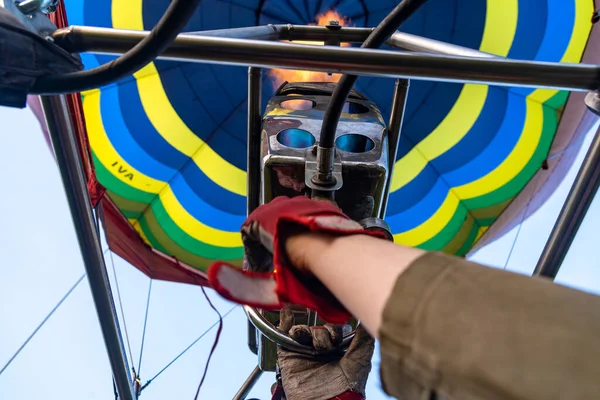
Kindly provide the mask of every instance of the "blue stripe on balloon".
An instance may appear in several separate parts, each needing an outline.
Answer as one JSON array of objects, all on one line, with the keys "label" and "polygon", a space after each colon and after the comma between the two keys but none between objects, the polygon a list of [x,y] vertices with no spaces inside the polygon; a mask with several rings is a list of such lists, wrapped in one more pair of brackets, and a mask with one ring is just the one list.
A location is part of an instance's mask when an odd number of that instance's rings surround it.
[{"label": "blue stripe on balloon", "polygon": [[150,121],[142,105],[136,83],[131,82],[119,86],[120,109],[115,107],[105,114],[105,118],[110,118],[113,113],[120,113],[131,135],[141,148],[153,158],[163,164],[177,171],[189,158],[184,154],[173,147],[163,138]]},{"label": "blue stripe on balloon", "polygon": [[117,88],[110,88],[112,89],[102,91],[100,100],[102,115],[111,116],[103,119],[103,123],[108,137],[114,148],[130,165],[143,174],[154,179],[167,182],[177,173],[177,170],[162,163],[146,152],[135,140],[132,136],[122,117],[124,113],[120,113],[120,103]]},{"label": "blue stripe on balloon", "polygon": [[[441,175],[439,171],[434,167],[435,162],[430,163],[415,179],[397,191],[391,194],[388,209],[388,215],[393,219],[397,215],[406,216],[407,209],[411,211],[413,220],[419,220],[423,222],[430,216],[431,209],[416,207],[417,203],[422,202],[430,206],[442,203],[447,196],[449,187],[454,187],[474,181],[486,175],[502,163],[511,152],[519,139],[525,122],[525,113],[526,109],[525,98],[496,87],[495,91],[507,93],[506,115],[499,129],[490,128],[494,134],[492,140],[478,153],[472,152],[470,147],[468,153],[477,155],[472,160],[459,168]],[[419,216],[415,214],[424,210],[428,212]],[[447,187],[445,192],[438,188]],[[456,156],[461,156],[457,151]]]},{"label": "blue stripe on balloon", "polygon": [[187,183],[193,191],[207,203],[216,208],[234,215],[246,216],[246,197],[234,193],[222,188],[216,184],[201,171],[195,163],[191,161],[181,168],[180,172]]},{"label": "blue stripe on balloon", "polygon": [[[387,214],[391,216],[401,213],[413,207],[427,196],[438,180],[439,176],[438,172],[428,163],[415,180],[414,179],[398,190],[390,194],[390,198],[388,204]],[[396,173],[400,173],[398,170]]]},{"label": "blue stripe on balloon", "polygon": [[195,218],[204,224],[220,230],[234,232],[239,230],[245,218],[245,201],[241,207],[241,212],[232,213],[228,211],[224,211],[219,207],[215,207],[210,204],[203,201],[188,184],[184,176],[178,173],[170,183],[172,189],[181,205]]},{"label": "blue stripe on balloon", "polygon": [[453,0],[461,5],[456,8],[454,17],[454,21],[452,37],[448,42],[474,49],[479,49],[480,47],[486,22],[487,8],[487,1],[482,0],[478,1],[466,1]]},{"label": "blue stripe on balloon", "polygon": [[[103,122],[108,136],[115,150],[131,165],[146,176],[169,183],[175,196],[188,212],[208,226],[225,231],[237,231],[243,221],[242,216],[234,216],[204,202],[187,184],[182,176],[176,171],[160,163],[145,152],[131,136],[119,112],[110,112],[111,118],[104,118]],[[107,90],[102,92],[101,101],[101,107],[104,112],[109,107],[119,108],[119,100],[115,90]]]},{"label": "blue stripe on balloon", "polygon": [[521,135],[525,123],[526,115],[526,100],[522,96],[509,92],[508,101],[505,114],[506,116],[500,128],[493,139],[486,148],[482,151],[470,162],[455,170],[443,175],[443,179],[447,182],[450,187],[460,186],[474,181],[484,176],[493,170],[504,161],[513,150]]},{"label": "blue stripe on balloon", "polygon": [[504,88],[490,87],[486,99],[484,106],[479,115],[475,123],[469,131],[459,142],[446,152],[437,158],[431,161],[432,166],[441,174],[454,170],[466,164],[471,161],[482,151],[486,148],[496,135],[505,118],[508,99],[508,93]]},{"label": "blue stripe on balloon", "polygon": [[[414,104],[417,108],[408,115],[403,127],[403,134],[408,135],[410,139],[415,145],[419,143],[433,131],[446,117],[455,104],[458,97],[462,91],[463,85],[450,83],[438,83],[430,86],[431,91],[427,92],[421,89],[420,82],[412,82],[409,91],[408,104]],[[416,93],[416,97],[422,97],[421,102],[414,101],[412,93]],[[399,154],[400,157],[405,154]]]},{"label": "blue stripe on balloon", "polygon": [[[569,45],[575,21],[575,0],[547,0],[547,18],[546,25],[552,29],[545,29],[543,41],[540,45],[536,55],[532,55],[530,59],[534,59],[538,61],[560,61]],[[513,88],[513,92],[526,96],[533,92],[535,89],[527,88]],[[530,39],[526,36],[520,40],[526,41]],[[519,41],[519,38],[514,39]]]},{"label": "blue stripe on balloon", "polygon": [[245,215],[245,197],[233,193],[221,187],[208,178],[191,159],[171,146],[158,132],[150,122],[141,104],[137,87],[133,81],[119,86],[119,99],[120,109],[111,104],[107,104],[107,109],[103,111],[103,120],[108,119],[117,114],[121,115],[127,128],[135,142],[153,159],[175,170],[179,170],[198,197],[215,208],[237,215]]},{"label": "blue stripe on balloon", "polygon": [[[393,232],[405,232],[417,227],[426,221],[440,208],[448,194],[449,189],[446,183],[442,180],[437,180],[431,189],[424,198],[410,208],[404,210],[395,214],[391,214],[386,219],[392,229]],[[410,196],[411,194],[406,186],[397,192],[403,192],[403,196]]]},{"label": "blue stripe on balloon", "polygon": [[517,27],[512,45],[508,54],[508,58],[528,60],[534,59],[544,38],[546,24],[548,11],[548,0],[528,0],[528,1],[518,1],[518,16]]},{"label": "blue stripe on balloon", "polygon": [[[212,149],[218,153],[228,162],[241,169],[245,169],[246,161],[246,152],[244,148],[238,153],[232,153],[230,145],[227,141],[220,141],[213,143],[211,138],[221,130],[220,125],[224,124],[234,108],[241,104],[232,104],[218,79],[218,66],[213,69],[199,69],[206,74],[193,74],[194,80],[202,80],[202,86],[194,90],[190,80],[179,68],[160,74],[164,89],[171,103],[179,116],[189,129],[206,142],[210,144]],[[242,125],[234,128],[242,132],[246,131],[245,119]],[[246,85],[240,86],[238,90],[246,90]],[[242,106],[246,100],[242,100]]]}]

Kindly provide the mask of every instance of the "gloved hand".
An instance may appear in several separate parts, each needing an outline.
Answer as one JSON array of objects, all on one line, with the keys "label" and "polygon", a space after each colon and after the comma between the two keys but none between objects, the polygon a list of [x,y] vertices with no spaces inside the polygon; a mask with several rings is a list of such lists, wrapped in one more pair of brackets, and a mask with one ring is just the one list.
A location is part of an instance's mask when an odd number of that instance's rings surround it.
[{"label": "gloved hand", "polygon": [[287,259],[284,246],[286,238],[300,231],[324,232],[336,235],[365,234],[383,238],[383,235],[365,230],[360,224],[352,220],[333,204],[327,201],[317,201],[301,196],[292,198],[279,197],[255,210],[244,223],[241,229],[246,261],[251,271],[240,269],[224,262],[216,262],[211,265],[208,272],[209,280],[213,288],[222,296],[236,302],[264,309],[280,309],[284,303],[298,304],[317,311],[323,320],[333,323],[343,323],[352,317],[340,302],[317,279],[298,270]]},{"label": "gloved hand", "polygon": [[362,326],[358,326],[354,339],[345,354],[331,350],[341,343],[342,337],[342,326],[326,324],[322,327],[309,327],[305,325],[294,325],[293,313],[287,306],[280,311],[280,330],[289,334],[294,340],[306,345],[312,345],[324,354],[317,356],[311,356],[297,353],[278,347],[278,363],[281,373],[283,388],[287,400],[321,400],[338,398],[343,399],[364,399],[366,382],[371,368],[371,360],[374,350],[374,340]]}]

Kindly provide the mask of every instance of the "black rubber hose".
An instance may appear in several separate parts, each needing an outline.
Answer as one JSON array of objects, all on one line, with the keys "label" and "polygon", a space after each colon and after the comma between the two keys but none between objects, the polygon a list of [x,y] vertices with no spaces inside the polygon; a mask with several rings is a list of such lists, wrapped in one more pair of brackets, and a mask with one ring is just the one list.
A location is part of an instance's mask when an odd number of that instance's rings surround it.
[{"label": "black rubber hose", "polygon": [[[319,147],[326,148],[334,148],[335,135],[340,117],[347,98],[349,95],[358,77],[354,75],[346,75],[341,77],[333,93],[325,113],[320,136]],[[385,42],[398,28],[403,23],[415,13],[427,0],[404,0],[394,8],[361,45],[362,48],[380,48]]]},{"label": "black rubber hose", "polygon": [[60,94],[85,91],[103,86],[133,74],[151,62],[165,50],[185,27],[193,15],[201,0],[173,0],[165,13],[148,36],[141,41],[134,47],[118,58],[101,66],[88,70],[58,75],[39,77],[29,92],[33,94]]}]

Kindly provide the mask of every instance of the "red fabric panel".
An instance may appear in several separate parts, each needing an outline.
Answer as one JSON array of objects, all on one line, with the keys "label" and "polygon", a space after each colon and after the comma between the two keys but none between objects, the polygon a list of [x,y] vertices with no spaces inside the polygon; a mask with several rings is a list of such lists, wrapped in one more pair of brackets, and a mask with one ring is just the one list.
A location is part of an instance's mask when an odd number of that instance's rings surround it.
[{"label": "red fabric panel", "polygon": [[207,278],[202,272],[180,262],[176,259],[165,255],[146,244],[124,216],[120,212],[116,205],[105,195],[100,202],[102,208],[104,220],[104,227],[110,249],[116,254],[143,272],[151,278],[175,282],[186,283],[205,286],[209,286]]}]

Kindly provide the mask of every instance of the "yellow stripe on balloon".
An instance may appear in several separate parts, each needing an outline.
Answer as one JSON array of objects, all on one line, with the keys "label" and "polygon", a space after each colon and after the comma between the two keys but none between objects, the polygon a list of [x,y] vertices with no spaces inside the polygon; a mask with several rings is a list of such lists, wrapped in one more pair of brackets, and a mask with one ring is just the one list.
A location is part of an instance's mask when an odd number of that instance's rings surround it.
[{"label": "yellow stripe on balloon", "polygon": [[543,122],[543,106],[537,102],[527,101],[527,117],[523,131],[515,147],[502,164],[485,176],[473,182],[451,189],[439,209],[427,220],[420,225],[408,231],[394,236],[396,242],[410,246],[417,246],[436,236],[449,222],[454,215],[459,204],[459,199],[463,200],[487,194],[509,182],[516,174],[522,170],[529,161],[536,149],[542,134]]},{"label": "yellow stripe on balloon", "polygon": [[[239,232],[222,231],[203,224],[198,221],[186,211],[177,199],[170,186],[163,182],[148,177],[135,169],[124,160],[113,147],[104,129],[101,118],[100,105],[100,90],[86,92],[83,102],[90,144],[100,162],[117,178],[129,186],[150,193],[158,194],[169,215],[181,229],[196,240],[209,244],[222,247],[238,247],[242,246]],[[138,225],[133,225],[141,235],[143,232]]]},{"label": "yellow stripe on balloon", "polygon": [[127,185],[144,192],[153,193],[158,194],[166,185],[164,182],[148,177],[129,164],[114,148],[105,130],[102,119],[100,98],[101,94],[100,90],[87,91],[83,97],[83,105],[87,131],[91,147],[99,160],[112,175]]},{"label": "yellow stripe on balloon", "polygon": [[160,199],[169,215],[177,224],[182,230],[192,237],[204,243],[221,247],[242,247],[241,236],[239,232],[230,232],[218,230],[203,224],[191,215],[188,212],[179,202],[172,191],[170,187],[160,193]]},{"label": "yellow stripe on balloon", "polygon": [[[575,0],[575,18],[573,28],[571,35],[570,41],[560,61],[566,63],[579,63],[586,46],[591,30],[590,16],[593,12],[593,3],[589,0]],[[527,97],[532,100],[543,103],[559,92],[557,90],[549,89],[537,89]]]},{"label": "yellow stripe on balloon", "polygon": [[452,189],[455,194],[462,200],[474,198],[495,191],[509,182],[521,171],[522,171],[530,160],[538,146],[542,134],[544,119],[543,106],[539,103],[531,101],[526,101],[526,113],[527,117],[520,138],[507,158],[495,169],[483,177],[464,185]]},{"label": "yellow stripe on balloon", "polygon": [[[174,109],[166,94],[154,63],[150,63],[135,74],[136,80],[141,101],[148,118],[154,127],[169,144],[182,153],[191,158],[202,171],[207,176],[220,187],[242,196],[246,196],[246,173],[224,159],[207,144],[190,130]],[[112,0],[112,19],[113,27],[123,29],[144,30],[142,8],[143,0]]]},{"label": "yellow stripe on balloon", "polygon": [[426,167],[427,163],[443,154],[456,145],[469,131],[477,119],[486,101],[488,87],[483,85],[464,85],[456,102],[448,114],[434,130],[395,164],[395,172],[392,179],[391,192],[396,191],[410,182]]},{"label": "yellow stripe on balloon", "polygon": [[439,233],[448,223],[454,214],[459,205],[459,199],[450,190],[441,207],[426,221],[422,224],[408,231],[394,235],[394,239],[395,243],[414,247],[419,245],[427,241]]},{"label": "yellow stripe on balloon", "polygon": [[[519,140],[507,158],[495,169],[482,178],[459,187],[453,189],[457,195],[463,200],[481,196],[498,189],[508,183],[521,172],[537,148],[543,129],[544,117],[542,104],[559,91],[553,90],[537,90],[528,95],[526,105],[526,120]],[[561,59],[562,62],[577,61],[581,58],[590,30],[590,24],[585,15],[591,15],[592,9],[590,1],[580,0],[575,3],[576,8],[574,24],[571,39],[565,53]]]},{"label": "yellow stripe on balloon", "polygon": [[[403,235],[415,235],[414,239],[397,238],[397,240],[406,241],[410,245],[417,246],[438,234],[451,219],[458,206],[457,200],[450,193],[455,193],[461,200],[478,197],[496,190],[512,180],[525,166],[532,156],[539,144],[543,128],[543,109],[541,104],[556,94],[557,90],[539,89],[532,92],[528,97],[525,124],[519,140],[509,156],[494,170],[485,176],[475,181],[457,188],[453,188],[438,211],[420,226],[402,234]],[[578,62],[585,47],[590,30],[587,18],[592,11],[591,2],[584,0],[577,0],[576,7],[576,17],[573,28],[572,36],[567,49],[560,61],[564,62]],[[486,45],[499,47],[508,43],[508,38],[501,34],[486,36],[487,31],[487,22],[480,50],[501,55],[509,54],[501,54]],[[502,17],[517,16],[516,10],[505,10],[509,12]],[[490,0],[488,4],[488,19],[490,16],[490,5],[501,3]],[[428,227],[424,231],[432,230],[430,235],[423,235],[423,227]],[[479,231],[478,238],[485,232],[486,228]],[[517,6],[515,1],[510,6]],[[511,39],[509,45],[513,44]],[[516,18],[511,20],[516,22]],[[501,17],[498,21],[502,21]]]},{"label": "yellow stripe on balloon", "polygon": [[[392,192],[396,191],[415,179],[422,170],[427,166],[428,160],[432,160],[445,153],[458,143],[470,130],[479,116],[487,98],[488,86],[482,85],[466,84],[451,110],[441,123],[420,143],[415,146],[402,158],[395,163],[391,187]],[[516,33],[518,17],[518,0],[487,0],[486,22],[480,47],[481,51],[507,57]]]},{"label": "yellow stripe on balloon", "polygon": [[477,243],[482,236],[486,233],[489,228],[488,226],[483,226],[479,228],[477,235],[473,243]]},{"label": "yellow stripe on balloon", "polygon": [[151,243],[148,239],[146,235],[140,225],[138,220],[134,219],[128,219],[129,222],[136,231],[140,236],[145,243],[146,244],[151,247],[153,247]]},{"label": "yellow stripe on balloon", "polygon": [[486,19],[485,26],[479,51],[495,54],[499,56],[506,57],[511,49],[516,33],[518,21],[518,0],[487,0],[486,11]]}]

